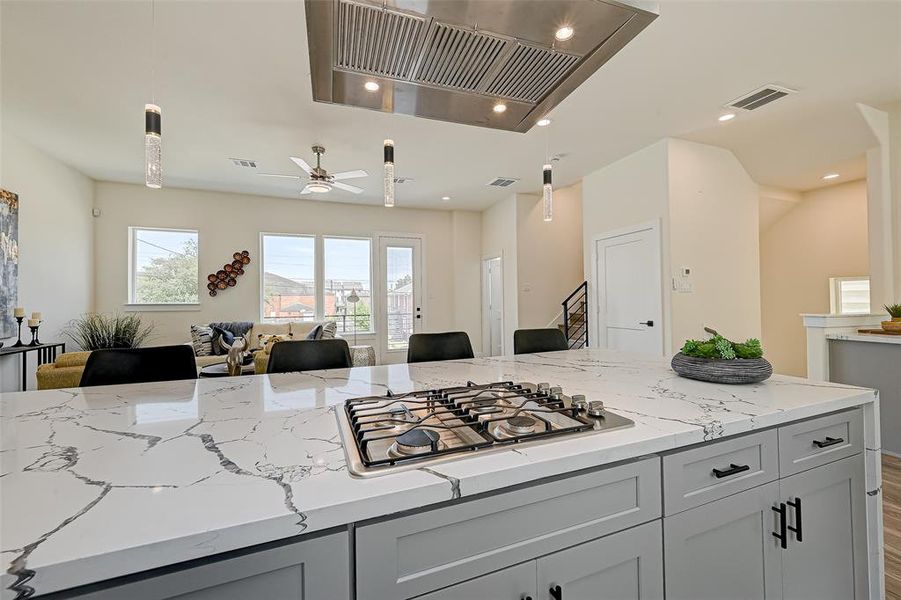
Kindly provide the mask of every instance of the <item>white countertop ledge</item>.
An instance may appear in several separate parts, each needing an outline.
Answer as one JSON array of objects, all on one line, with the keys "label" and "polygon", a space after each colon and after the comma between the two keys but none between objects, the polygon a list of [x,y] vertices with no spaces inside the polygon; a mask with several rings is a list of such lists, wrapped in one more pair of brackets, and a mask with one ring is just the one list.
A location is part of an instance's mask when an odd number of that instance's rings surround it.
[{"label": "white countertop ledge", "polygon": [[826,338],[830,340],[839,340],[861,342],[866,342],[886,344],[901,344],[901,335],[881,334],[846,333],[835,333],[831,334],[827,334]]},{"label": "white countertop ledge", "polygon": [[[777,375],[762,384],[743,386],[714,385],[680,378],[670,370],[668,361],[594,349],[541,354],[292,374],[0,394],[0,549],[5,564],[2,599],[12,598],[16,580],[42,594],[487,491],[873,402],[874,391]],[[562,385],[566,394],[581,393],[636,421],[632,428],[554,441],[444,462],[428,468],[363,479],[349,477],[334,412],[347,398],[461,384],[469,380],[482,383],[507,380]]]}]

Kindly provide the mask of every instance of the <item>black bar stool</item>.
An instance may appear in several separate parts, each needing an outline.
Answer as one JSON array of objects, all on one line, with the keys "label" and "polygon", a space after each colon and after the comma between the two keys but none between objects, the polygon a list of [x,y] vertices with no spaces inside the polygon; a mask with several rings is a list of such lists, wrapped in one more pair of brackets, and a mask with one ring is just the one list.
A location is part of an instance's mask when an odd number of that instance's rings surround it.
[{"label": "black bar stool", "polygon": [[193,349],[190,345],[174,345],[142,348],[112,349],[104,349],[92,351],[87,360],[80,382],[81,387],[194,379],[198,378]]},{"label": "black bar stool", "polygon": [[274,344],[271,349],[266,373],[280,373],[318,370],[350,368],[352,364],[349,347],[346,341],[342,339],[323,339],[315,340],[282,341]]},{"label": "black bar stool", "polygon": [[523,329],[514,331],[514,354],[522,354],[568,350],[569,346],[565,335],[559,328],[541,328],[539,329]]},{"label": "black bar stool", "polygon": [[413,363],[475,358],[468,335],[464,332],[445,332],[443,333],[422,333],[410,335],[409,341],[407,363]]}]

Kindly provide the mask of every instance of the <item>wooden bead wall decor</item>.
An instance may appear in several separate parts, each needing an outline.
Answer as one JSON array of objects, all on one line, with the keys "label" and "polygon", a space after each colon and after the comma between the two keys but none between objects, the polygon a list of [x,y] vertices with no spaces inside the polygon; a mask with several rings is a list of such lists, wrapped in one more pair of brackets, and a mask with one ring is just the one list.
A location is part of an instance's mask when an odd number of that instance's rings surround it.
[{"label": "wooden bead wall decor", "polygon": [[245,250],[239,252],[235,252],[232,257],[232,262],[223,265],[223,268],[207,276],[208,281],[207,288],[209,291],[209,295],[215,297],[219,291],[224,290],[237,285],[237,278],[245,273],[244,267],[251,262],[249,251]]}]

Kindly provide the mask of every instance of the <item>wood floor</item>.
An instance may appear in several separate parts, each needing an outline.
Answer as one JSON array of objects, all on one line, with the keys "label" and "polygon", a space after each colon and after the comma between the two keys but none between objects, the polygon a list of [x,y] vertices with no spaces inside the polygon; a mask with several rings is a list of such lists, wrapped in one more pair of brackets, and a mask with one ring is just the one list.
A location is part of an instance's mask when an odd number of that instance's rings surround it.
[{"label": "wood floor", "polygon": [[883,487],[884,541],[886,600],[901,600],[901,459],[889,456],[883,454]]}]

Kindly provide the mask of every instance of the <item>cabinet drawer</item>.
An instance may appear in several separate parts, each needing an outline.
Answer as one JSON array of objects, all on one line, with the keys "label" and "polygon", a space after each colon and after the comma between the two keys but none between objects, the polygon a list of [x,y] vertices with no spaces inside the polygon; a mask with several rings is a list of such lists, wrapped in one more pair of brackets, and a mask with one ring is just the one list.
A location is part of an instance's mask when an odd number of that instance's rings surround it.
[{"label": "cabinet drawer", "polygon": [[779,427],[778,433],[779,441],[780,476],[784,478],[793,474],[859,453],[863,450],[862,418],[860,408]]},{"label": "cabinet drawer", "polygon": [[778,475],[778,443],[776,431],[770,430],[712,443],[665,456],[663,460],[664,488],[664,511],[666,515],[674,514],[777,479]]},{"label": "cabinet drawer", "polygon": [[356,531],[357,596],[368,600],[395,600],[412,597],[454,584],[657,518],[660,514],[660,458],[654,457],[627,464],[546,482],[441,508],[359,526]]}]

